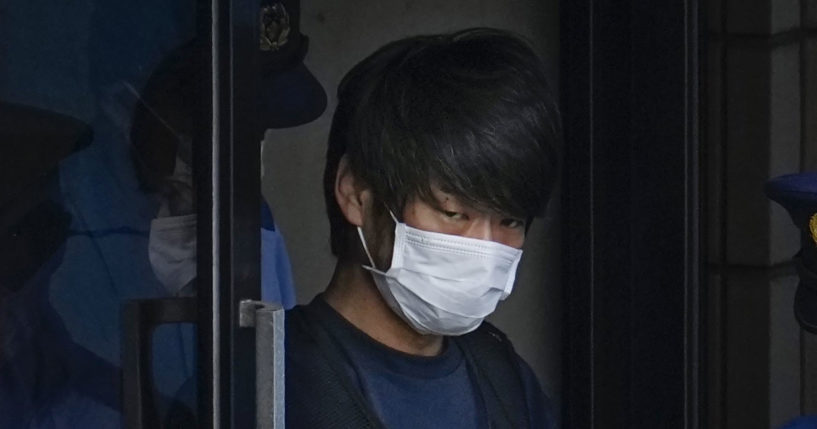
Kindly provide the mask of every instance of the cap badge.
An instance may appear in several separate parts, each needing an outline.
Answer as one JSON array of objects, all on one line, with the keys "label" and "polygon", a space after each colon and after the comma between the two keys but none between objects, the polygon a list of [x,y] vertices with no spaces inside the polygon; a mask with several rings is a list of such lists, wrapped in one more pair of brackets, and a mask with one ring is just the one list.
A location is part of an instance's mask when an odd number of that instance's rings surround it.
[{"label": "cap badge", "polygon": [[276,51],[283,47],[289,41],[288,37],[291,30],[290,17],[283,4],[278,2],[271,5],[265,6],[261,9],[260,20],[261,27],[260,36],[260,49],[263,51]]}]

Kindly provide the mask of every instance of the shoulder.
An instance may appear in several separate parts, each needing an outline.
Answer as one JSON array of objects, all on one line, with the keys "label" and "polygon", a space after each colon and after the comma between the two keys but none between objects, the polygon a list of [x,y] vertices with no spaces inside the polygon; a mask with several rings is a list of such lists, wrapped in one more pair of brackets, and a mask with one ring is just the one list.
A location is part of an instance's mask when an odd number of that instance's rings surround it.
[{"label": "shoulder", "polygon": [[[321,344],[317,341],[315,332],[318,328],[315,322],[309,313],[303,306],[297,306],[285,312],[285,368],[287,385],[295,384],[301,387],[305,384],[309,384],[316,381],[309,378],[313,373],[310,368],[322,365],[325,354],[322,350]],[[302,391],[299,387],[296,391]]]},{"label": "shoulder", "polygon": [[362,396],[350,375],[349,365],[344,354],[336,345],[331,333],[322,326],[320,309],[311,306],[298,306],[286,312],[286,337],[285,341],[286,427],[307,428],[330,428],[339,427],[372,428],[379,427],[377,420],[366,405]]},{"label": "shoulder", "polygon": [[472,353],[479,355],[476,360],[485,362],[486,358],[494,361],[486,365],[492,371],[503,372],[501,366],[510,367],[515,374],[519,384],[528,411],[528,415],[531,427],[544,428],[556,428],[555,410],[551,400],[544,392],[539,381],[531,367],[515,350],[512,343],[505,333],[489,322],[483,322],[479,329],[462,337],[467,341]]},{"label": "shoulder", "polygon": [[324,404],[319,400],[323,397],[315,397],[314,393],[319,387],[327,372],[321,348],[310,331],[315,328],[310,326],[309,314],[300,305],[285,312],[285,385],[286,393],[285,398],[287,427],[320,427],[312,419]]},{"label": "shoulder", "polygon": [[287,362],[288,372],[290,363],[296,365],[307,363],[317,357],[316,352],[320,347],[315,338],[316,321],[303,306],[297,306],[285,312],[285,354]]},{"label": "shoulder", "polygon": [[556,428],[556,413],[551,398],[544,392],[538,379],[529,364],[517,355],[517,364],[519,367],[526,399],[530,413],[530,418],[533,423],[532,427]]},{"label": "shoulder", "polygon": [[303,305],[296,305],[290,309],[285,311],[285,329],[288,338],[290,333],[291,332],[296,334],[303,329],[304,318],[307,317]]}]

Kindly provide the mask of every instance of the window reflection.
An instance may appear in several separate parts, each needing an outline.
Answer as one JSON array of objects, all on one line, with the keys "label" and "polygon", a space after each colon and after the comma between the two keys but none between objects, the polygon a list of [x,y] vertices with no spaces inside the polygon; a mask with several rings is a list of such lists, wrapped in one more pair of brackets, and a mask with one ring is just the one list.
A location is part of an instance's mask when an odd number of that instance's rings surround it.
[{"label": "window reflection", "polygon": [[[163,210],[192,213],[192,201],[183,201],[190,193],[168,191],[174,186],[152,186],[151,180],[168,176],[163,168],[174,161],[180,145],[173,146],[173,157],[165,158],[166,133],[156,130],[134,140],[134,125],[144,119],[141,101],[154,71],[168,54],[195,36],[195,2],[155,0],[140,2],[85,1],[59,4],[22,0],[6,1],[0,23],[0,47],[4,60],[0,65],[0,131],[2,138],[2,188],[0,192],[0,255],[4,256],[0,297],[0,427],[120,427],[121,417],[120,390],[121,364],[121,305],[125,300],[183,295],[182,288],[168,288],[154,272],[149,252],[151,221]],[[194,333],[191,325],[166,325],[154,333],[154,372],[160,413],[168,409],[170,400],[194,374]],[[178,178],[175,167],[169,177]]]}]

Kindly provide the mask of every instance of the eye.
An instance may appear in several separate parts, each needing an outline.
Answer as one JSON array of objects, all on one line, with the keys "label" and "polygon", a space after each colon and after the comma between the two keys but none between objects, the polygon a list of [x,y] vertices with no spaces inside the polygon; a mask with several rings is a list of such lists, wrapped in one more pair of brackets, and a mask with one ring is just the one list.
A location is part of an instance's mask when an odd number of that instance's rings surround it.
[{"label": "eye", "polygon": [[508,228],[514,228],[512,229],[520,228],[525,226],[525,221],[521,219],[511,218],[505,218],[501,220],[501,225]]},{"label": "eye", "polygon": [[442,210],[441,212],[448,218],[452,219],[453,220],[464,220],[468,219],[467,215],[463,213],[454,211]]}]

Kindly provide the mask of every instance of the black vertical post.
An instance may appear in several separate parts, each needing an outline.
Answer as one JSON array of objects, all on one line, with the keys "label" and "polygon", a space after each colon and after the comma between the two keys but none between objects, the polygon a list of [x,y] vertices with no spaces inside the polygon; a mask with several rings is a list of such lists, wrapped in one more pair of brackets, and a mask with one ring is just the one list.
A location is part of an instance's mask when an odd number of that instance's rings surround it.
[{"label": "black vertical post", "polygon": [[659,5],[640,1],[582,0],[561,3],[562,52],[562,104],[565,133],[564,206],[565,361],[563,422],[567,428],[694,428],[700,426],[700,373],[701,349],[699,231],[700,203],[698,177],[698,9],[696,0],[672,0]]},{"label": "black vertical post", "polygon": [[252,329],[239,327],[239,303],[245,299],[260,300],[260,142],[263,137],[258,131],[256,114],[259,71],[257,62],[259,13],[259,1],[211,0],[211,31],[212,39],[203,42],[213,48],[204,58],[210,58],[212,69],[212,99],[202,109],[202,119],[211,125],[209,136],[202,132],[200,150],[196,157],[198,168],[196,172],[199,220],[198,275],[199,298],[200,426],[216,428],[255,428],[255,335]]},{"label": "black vertical post", "polygon": [[213,226],[215,197],[213,184],[215,127],[214,118],[216,110],[214,107],[216,74],[219,68],[214,65],[218,48],[215,35],[222,30],[215,19],[224,13],[217,9],[216,0],[198,0],[197,5],[197,36],[196,44],[198,67],[205,72],[198,74],[203,77],[197,84],[199,88],[199,97],[195,107],[195,116],[194,142],[192,151],[193,159],[193,172],[196,192],[197,212],[197,287],[198,305],[197,346],[198,428],[214,428],[216,423],[214,419],[216,405],[214,383],[217,368],[213,364],[216,346],[214,342],[213,299],[217,295],[213,293],[214,275]]},{"label": "black vertical post", "polygon": [[594,347],[593,315],[594,309],[593,295],[594,273],[592,269],[594,224],[592,215],[593,199],[593,162],[592,102],[593,86],[592,77],[593,1],[576,1],[560,4],[561,64],[560,74],[561,104],[564,135],[563,202],[563,274],[564,320],[562,421],[565,428],[592,428],[595,414],[593,397],[594,367],[592,362]]}]

